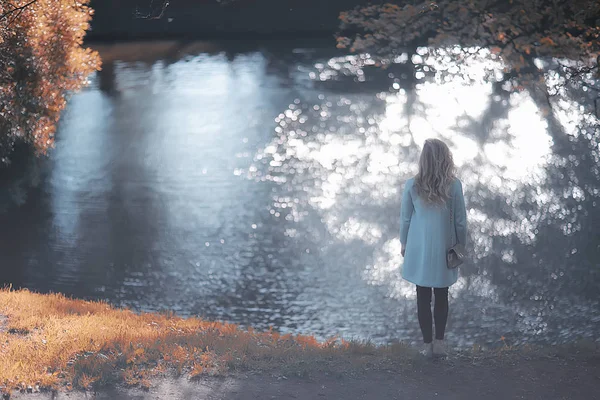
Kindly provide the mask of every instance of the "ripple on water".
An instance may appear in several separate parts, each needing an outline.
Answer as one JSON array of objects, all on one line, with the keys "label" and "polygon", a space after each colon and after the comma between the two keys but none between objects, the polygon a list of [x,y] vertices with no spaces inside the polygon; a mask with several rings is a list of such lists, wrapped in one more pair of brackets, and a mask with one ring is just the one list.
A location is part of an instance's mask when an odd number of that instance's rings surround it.
[{"label": "ripple on water", "polygon": [[[415,56],[401,55],[381,70],[368,55],[329,58],[326,50],[205,54],[143,62],[120,61],[97,76],[92,88],[73,97],[61,123],[56,149],[38,191],[23,207],[3,216],[0,263],[11,262],[19,272],[12,280],[38,290],[52,290],[151,311],[170,309],[182,315],[196,315],[285,332],[373,339],[377,342],[418,339],[414,287],[401,279],[402,262],[398,237],[400,198],[403,182],[415,173],[420,146],[427,137],[438,137],[449,143],[466,190],[472,253],[453,289],[449,339],[458,344],[497,343],[502,335],[514,344],[524,341],[554,343],[595,336],[600,329],[598,249],[599,137],[596,118],[569,93],[559,93],[555,100],[557,124],[545,117],[535,99],[526,92],[507,93],[491,82],[503,78],[502,65],[484,49],[464,49],[469,57],[460,57],[460,49],[420,49]],[[407,60],[418,63],[414,80],[406,74]],[[550,76],[549,85],[560,83],[559,77]]]}]

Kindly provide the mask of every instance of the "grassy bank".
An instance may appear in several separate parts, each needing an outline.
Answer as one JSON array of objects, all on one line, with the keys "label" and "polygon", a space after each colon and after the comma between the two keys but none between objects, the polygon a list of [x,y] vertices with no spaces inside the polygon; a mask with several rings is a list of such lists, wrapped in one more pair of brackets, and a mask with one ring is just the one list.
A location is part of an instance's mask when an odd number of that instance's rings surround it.
[{"label": "grassy bank", "polygon": [[[150,388],[153,377],[167,373],[194,378],[246,371],[261,373],[275,372],[280,376],[311,376],[325,372],[332,376],[355,376],[360,373],[387,372],[412,374],[426,363],[411,349],[401,344],[382,346],[334,340],[322,343],[309,336],[295,336],[241,329],[235,325],[204,321],[196,318],[185,319],[165,314],[141,314],[114,308],[104,303],[68,299],[58,294],[42,295],[24,291],[5,290],[0,290],[0,388],[5,392],[40,388],[58,390],[83,389],[118,384]],[[492,352],[472,350],[454,355],[441,367],[450,371],[477,369],[479,365],[490,370],[511,371],[519,365],[531,374],[540,366],[554,366],[556,373],[563,373],[581,362],[597,366],[599,358],[598,343],[590,342],[574,346],[531,349],[503,347]]]},{"label": "grassy bank", "polygon": [[116,309],[104,303],[68,299],[59,294],[42,295],[24,291],[5,290],[0,290],[0,384],[4,392],[29,387],[47,389],[79,388],[86,389],[104,384],[124,383],[130,385],[150,386],[150,380],[155,375],[170,372],[196,377],[203,375],[221,375],[231,371],[249,370],[258,371],[276,370],[293,375],[303,375],[320,370],[343,371],[367,365],[381,366],[396,354],[405,353],[407,349],[403,345],[380,347],[337,340],[321,343],[309,336],[295,336],[241,329],[235,325],[205,321],[195,318],[185,319],[165,314],[138,314],[128,310]]}]

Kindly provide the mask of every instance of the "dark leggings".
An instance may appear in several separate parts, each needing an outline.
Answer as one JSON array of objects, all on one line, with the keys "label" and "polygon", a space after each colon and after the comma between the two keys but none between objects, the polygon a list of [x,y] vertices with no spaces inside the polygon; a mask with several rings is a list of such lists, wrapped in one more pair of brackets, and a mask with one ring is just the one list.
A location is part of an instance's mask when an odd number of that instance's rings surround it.
[{"label": "dark leggings", "polygon": [[[432,293],[432,288],[417,286],[417,294],[418,316],[419,322],[423,337],[424,343],[431,343],[433,338],[433,326],[431,305]],[[444,337],[449,308],[448,303],[448,288],[433,288],[435,296],[434,309],[435,331],[435,338],[443,341]]]}]

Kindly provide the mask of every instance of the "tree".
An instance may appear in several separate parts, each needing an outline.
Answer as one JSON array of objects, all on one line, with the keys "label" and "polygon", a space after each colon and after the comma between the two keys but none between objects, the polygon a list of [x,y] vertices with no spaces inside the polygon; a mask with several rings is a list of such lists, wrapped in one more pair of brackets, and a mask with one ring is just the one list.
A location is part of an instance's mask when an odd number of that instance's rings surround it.
[{"label": "tree", "polygon": [[92,9],[88,6],[89,0],[0,0],[0,163],[8,163],[10,154],[16,143],[23,142],[33,146],[37,154],[44,154],[53,146],[56,125],[66,104],[66,96],[71,92],[76,91],[86,84],[89,75],[100,68],[100,60],[97,53],[83,46],[83,40],[92,16]]},{"label": "tree", "polygon": [[389,3],[358,8],[340,15],[343,29],[358,29],[361,33],[353,35],[339,35],[338,48],[350,48],[354,51],[373,53],[388,58],[404,51],[410,51],[422,46],[437,48],[460,46],[466,55],[474,49],[488,49],[505,62],[507,74],[505,80],[513,79],[515,88],[543,81],[539,66],[539,60],[552,60],[551,66],[564,73],[569,78],[581,77],[598,68],[596,60],[600,53],[600,0],[445,0],[433,1],[407,0],[400,5]]}]

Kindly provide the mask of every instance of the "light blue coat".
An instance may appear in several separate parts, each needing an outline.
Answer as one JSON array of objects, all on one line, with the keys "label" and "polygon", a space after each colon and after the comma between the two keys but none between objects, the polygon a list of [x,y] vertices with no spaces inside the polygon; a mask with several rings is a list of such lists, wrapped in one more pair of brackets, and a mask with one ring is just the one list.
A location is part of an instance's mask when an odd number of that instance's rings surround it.
[{"label": "light blue coat", "polygon": [[[403,194],[401,210],[400,238],[402,245],[406,248],[404,261],[402,269],[402,275],[404,279],[419,286],[439,288],[449,287],[457,281],[458,275],[457,269],[451,270],[447,268],[446,259],[447,250],[455,244],[451,242],[451,220],[449,208],[449,203],[442,205],[428,205],[418,196],[414,187],[414,178],[410,178],[406,183]],[[452,183],[451,192],[453,199],[456,236],[460,244],[466,244],[467,230],[466,211],[461,181],[457,179]]]}]

